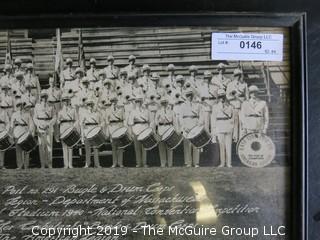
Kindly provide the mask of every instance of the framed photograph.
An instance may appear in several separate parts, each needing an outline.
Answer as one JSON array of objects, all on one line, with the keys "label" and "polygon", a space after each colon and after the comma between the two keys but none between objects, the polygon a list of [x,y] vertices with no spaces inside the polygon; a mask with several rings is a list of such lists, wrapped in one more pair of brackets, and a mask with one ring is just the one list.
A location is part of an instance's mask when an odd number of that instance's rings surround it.
[{"label": "framed photograph", "polygon": [[0,239],[225,239],[305,239],[306,227],[305,199],[306,189],[305,177],[307,148],[306,127],[306,56],[305,13],[203,13],[199,14],[125,14],[103,15],[64,15],[1,17],[0,32]]}]

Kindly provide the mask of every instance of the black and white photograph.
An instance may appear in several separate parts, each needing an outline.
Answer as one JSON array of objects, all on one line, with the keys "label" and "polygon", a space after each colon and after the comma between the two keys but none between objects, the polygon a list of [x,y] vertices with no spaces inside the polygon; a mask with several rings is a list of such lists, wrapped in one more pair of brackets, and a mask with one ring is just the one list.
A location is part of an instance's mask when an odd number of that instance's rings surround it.
[{"label": "black and white photograph", "polygon": [[[205,227],[215,227],[217,239],[289,239],[290,204],[291,134],[290,118],[291,98],[290,40],[288,27],[206,27],[202,26],[152,27],[99,27],[36,29],[0,29],[0,182],[0,239],[212,239],[212,234],[204,233]],[[281,61],[212,59],[212,33],[279,34],[283,36],[283,51]],[[254,44],[240,43],[240,48],[262,48],[258,40]],[[93,234],[81,233],[79,227],[93,227]],[[193,226],[193,236],[181,230],[184,226]],[[169,229],[158,235],[151,231]]]}]

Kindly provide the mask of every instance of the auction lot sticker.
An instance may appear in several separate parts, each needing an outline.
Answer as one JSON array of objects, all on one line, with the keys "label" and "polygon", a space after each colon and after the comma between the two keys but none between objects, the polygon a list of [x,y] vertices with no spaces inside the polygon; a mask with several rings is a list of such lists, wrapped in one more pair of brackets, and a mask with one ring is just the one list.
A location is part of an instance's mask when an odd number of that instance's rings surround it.
[{"label": "auction lot sticker", "polygon": [[211,56],[213,60],[244,60],[255,61],[253,60],[262,61],[283,61],[283,34],[253,33],[212,33]]}]

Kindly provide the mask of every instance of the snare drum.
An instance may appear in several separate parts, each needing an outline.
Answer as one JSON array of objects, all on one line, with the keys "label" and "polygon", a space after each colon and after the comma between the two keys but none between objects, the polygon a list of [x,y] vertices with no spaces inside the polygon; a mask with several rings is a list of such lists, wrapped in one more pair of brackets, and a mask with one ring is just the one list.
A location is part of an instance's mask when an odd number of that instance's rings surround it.
[{"label": "snare drum", "polygon": [[37,142],[35,138],[32,136],[30,132],[27,132],[20,136],[17,141],[17,145],[19,145],[24,151],[29,152],[33,150],[37,146]]},{"label": "snare drum", "polygon": [[60,137],[61,139],[67,146],[72,148],[73,147],[81,140],[81,137],[79,133],[74,127],[70,127],[63,132]]},{"label": "snare drum", "polygon": [[161,137],[161,141],[165,143],[168,148],[172,150],[179,146],[179,145],[182,141],[183,140],[183,136],[179,134],[175,131],[174,127],[171,127],[165,131]]},{"label": "snare drum", "polygon": [[91,145],[95,147],[99,147],[104,144],[107,140],[107,138],[103,131],[104,130],[100,127],[99,126],[92,128],[87,134],[86,138],[87,138],[90,144]]},{"label": "snare drum", "polygon": [[11,147],[14,143],[14,141],[12,137],[12,136],[9,135],[7,131],[3,131],[1,132],[0,133],[0,151],[5,151]]},{"label": "snare drum", "polygon": [[132,140],[130,136],[129,137],[128,129],[126,127],[122,127],[117,129],[112,133],[112,140],[116,145],[119,149],[123,149],[130,145],[132,142]]},{"label": "snare drum", "polygon": [[157,145],[159,141],[158,136],[153,132],[152,128],[148,128],[144,130],[138,135],[137,140],[143,144],[145,150],[150,150],[157,146]]},{"label": "snare drum", "polygon": [[206,146],[211,140],[211,135],[205,130],[204,126],[196,126],[190,130],[186,137],[194,146],[198,148],[202,148]]}]

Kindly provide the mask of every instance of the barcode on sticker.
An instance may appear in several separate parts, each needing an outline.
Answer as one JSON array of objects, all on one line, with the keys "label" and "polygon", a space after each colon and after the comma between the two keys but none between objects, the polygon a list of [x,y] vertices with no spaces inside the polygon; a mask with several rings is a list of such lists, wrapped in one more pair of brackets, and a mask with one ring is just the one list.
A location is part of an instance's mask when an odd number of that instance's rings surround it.
[{"label": "barcode on sticker", "polygon": [[223,33],[212,33],[212,39],[211,54],[212,60],[243,60],[272,61],[283,61],[283,34],[271,34],[265,33],[261,34],[253,33]]}]

